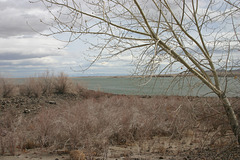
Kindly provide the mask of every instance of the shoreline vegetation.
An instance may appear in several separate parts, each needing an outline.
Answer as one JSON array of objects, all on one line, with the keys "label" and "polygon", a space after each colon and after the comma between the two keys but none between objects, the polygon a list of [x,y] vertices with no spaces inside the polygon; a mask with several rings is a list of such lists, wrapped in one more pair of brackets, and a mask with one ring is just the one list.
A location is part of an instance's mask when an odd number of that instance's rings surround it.
[{"label": "shoreline vegetation", "polygon": [[[1,77],[0,94],[0,159],[7,160],[12,156],[14,160],[17,157],[22,160],[27,156],[37,156],[40,160],[42,157],[36,153],[39,149],[44,151],[48,155],[44,159],[48,160],[48,157],[67,157],[64,159],[72,158],[73,154],[82,160],[85,159],[139,159],[168,159],[175,158],[176,160],[185,159],[240,159],[239,147],[229,125],[221,103],[216,97],[151,96],[133,95],[120,95],[89,90],[84,87],[80,84],[72,82],[70,78],[63,73],[56,75],[47,72],[38,77],[31,77],[26,80],[24,84],[16,85]],[[230,100],[238,116],[240,116],[240,98],[233,96]],[[28,155],[33,152],[37,154]]]}]

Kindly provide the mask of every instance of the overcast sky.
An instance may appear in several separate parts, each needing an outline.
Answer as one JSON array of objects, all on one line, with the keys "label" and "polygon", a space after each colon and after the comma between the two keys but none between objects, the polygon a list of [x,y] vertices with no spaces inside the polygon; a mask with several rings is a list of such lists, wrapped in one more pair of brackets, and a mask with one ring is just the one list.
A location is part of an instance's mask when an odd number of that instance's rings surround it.
[{"label": "overcast sky", "polygon": [[[109,75],[130,75],[134,70],[133,64],[131,64],[131,56],[126,54],[120,57],[116,57],[115,59],[104,61],[100,61],[96,63],[89,69],[85,72],[81,71],[90,65],[90,61],[86,60],[86,55],[85,50],[88,50],[89,46],[79,41],[76,43],[65,46],[67,44],[59,41],[52,37],[41,36],[38,32],[42,33],[49,31],[49,26],[43,24],[39,21],[49,22],[49,12],[39,3],[30,3],[29,0],[0,0],[0,72],[1,76],[12,77],[27,77],[37,75],[47,70],[57,73],[62,71],[66,73],[70,76],[89,76],[102,75],[100,76]],[[95,41],[91,36],[87,36],[84,38],[88,41]],[[239,57],[239,53],[235,56]]]},{"label": "overcast sky", "polygon": [[48,22],[49,15],[45,8],[41,7],[41,3],[31,4],[28,0],[0,0],[0,69],[1,67],[0,73],[2,76],[19,77],[26,77],[33,76],[48,70],[58,73],[62,71],[71,76],[107,75],[124,75],[132,73],[127,60],[114,60],[111,62],[99,62],[84,73],[81,71],[82,67],[87,67],[90,63],[85,60],[83,50],[85,46],[82,44],[65,46],[66,44],[57,40],[52,37],[48,37],[42,36],[35,31],[42,32],[47,31],[48,27],[40,22],[40,19]]}]

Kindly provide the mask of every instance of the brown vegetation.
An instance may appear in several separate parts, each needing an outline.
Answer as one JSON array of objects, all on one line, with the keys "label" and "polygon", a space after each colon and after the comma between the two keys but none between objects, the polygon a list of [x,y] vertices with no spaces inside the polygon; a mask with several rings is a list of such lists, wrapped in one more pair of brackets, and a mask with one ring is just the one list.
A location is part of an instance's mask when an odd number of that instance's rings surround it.
[{"label": "brown vegetation", "polygon": [[47,71],[38,76],[32,77],[27,78],[24,82],[25,83],[20,85],[14,84],[14,83],[12,79],[6,78],[1,78],[0,76],[0,97],[7,98],[15,96],[25,96],[35,98],[43,96],[47,96],[55,94],[79,93],[80,92],[85,88],[81,86],[81,85],[77,83],[73,84],[73,82],[69,79],[67,75],[62,72],[58,75],[56,76],[48,71]]},{"label": "brown vegetation", "polygon": [[[29,78],[25,84],[20,86],[19,96],[1,99],[0,126],[0,154],[15,154],[16,150],[26,150],[36,148],[48,148],[52,151],[62,149],[69,151],[78,149],[87,151],[83,153],[89,156],[101,156],[107,152],[109,146],[124,145],[128,146],[158,137],[168,137],[171,139],[180,140],[186,137],[191,137],[191,143],[196,143],[198,148],[203,150],[210,147],[219,148],[226,146],[235,145],[235,139],[228,124],[227,117],[221,112],[224,112],[220,103],[217,98],[209,98],[168,96],[158,96],[148,97],[116,95],[93,91],[89,91],[79,86],[79,84],[74,88],[74,84],[63,74],[57,77],[51,76],[46,78]],[[235,111],[240,114],[239,98],[231,98]],[[27,112],[24,108],[29,106],[38,108],[33,112]],[[54,99],[54,103],[49,103],[49,97]],[[166,155],[167,149],[162,146],[161,147]],[[55,82],[59,82],[57,87]],[[10,85],[17,88],[18,86]]]},{"label": "brown vegetation", "polygon": [[85,160],[85,155],[82,151],[76,150],[72,150],[70,153],[70,160]]},{"label": "brown vegetation", "polygon": [[5,79],[7,78],[1,78],[0,76],[0,97],[6,98],[16,95],[14,94],[15,90],[15,87],[12,83],[7,80]]}]

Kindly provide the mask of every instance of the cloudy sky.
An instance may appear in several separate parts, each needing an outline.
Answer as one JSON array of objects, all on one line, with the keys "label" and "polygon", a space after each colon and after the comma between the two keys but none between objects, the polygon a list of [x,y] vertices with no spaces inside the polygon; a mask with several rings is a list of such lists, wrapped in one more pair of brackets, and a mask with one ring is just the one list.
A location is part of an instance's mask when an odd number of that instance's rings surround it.
[{"label": "cloudy sky", "polygon": [[[66,46],[66,43],[57,40],[50,36],[42,36],[38,33],[45,33],[49,31],[49,27],[40,22],[43,21],[47,23],[51,21],[49,16],[49,12],[43,7],[41,3],[30,3],[29,0],[0,0],[0,74],[1,76],[12,77],[27,77],[37,75],[46,71],[47,70],[57,73],[62,71],[66,73],[70,76],[89,76],[102,75],[100,76],[109,75],[130,75],[134,70],[131,56],[126,54],[111,60],[100,61],[94,64],[91,68],[84,72],[81,70],[86,68],[91,64],[88,58],[86,60],[87,54],[85,51],[89,49],[89,46],[80,41]],[[86,41],[94,41],[94,38],[85,36]],[[240,58],[238,52],[236,56]],[[152,8],[150,6],[146,9]]]},{"label": "cloudy sky", "polygon": [[107,75],[123,75],[130,74],[131,69],[130,69],[128,61],[124,60],[120,60],[112,62],[99,62],[88,70],[82,73],[82,68],[87,67],[90,63],[84,57],[83,49],[85,49],[84,43],[66,46],[66,44],[57,40],[52,37],[41,36],[38,32],[43,32],[48,31],[48,27],[40,22],[40,19],[47,22],[49,18],[49,14],[43,6],[39,3],[32,4],[27,0],[0,0],[0,73],[1,75],[13,77],[26,77],[33,76],[48,70],[58,73],[62,71],[71,76]]}]

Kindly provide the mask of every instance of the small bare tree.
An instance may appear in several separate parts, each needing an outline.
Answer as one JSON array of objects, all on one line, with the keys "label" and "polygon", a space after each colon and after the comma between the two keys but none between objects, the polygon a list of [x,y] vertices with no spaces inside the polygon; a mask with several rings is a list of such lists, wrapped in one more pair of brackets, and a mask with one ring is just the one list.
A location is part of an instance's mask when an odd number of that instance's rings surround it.
[{"label": "small bare tree", "polygon": [[[91,41],[87,41],[92,47],[92,49],[98,49],[98,54],[92,62],[91,65],[101,58],[109,58],[117,56],[125,52],[131,55],[136,65],[136,71],[142,75],[155,75],[160,72],[166,71],[174,65],[172,64],[178,64],[186,73],[190,73],[198,78],[218,96],[224,107],[232,129],[240,145],[240,133],[238,120],[231,104],[226,95],[227,84],[221,86],[217,70],[220,69],[226,71],[232,67],[232,60],[239,48],[239,43],[237,34],[239,27],[239,21],[235,20],[239,16],[239,12],[234,12],[239,8],[239,4],[233,2],[229,3],[219,0],[119,0],[100,0],[96,1],[88,0],[37,0],[43,3],[53,17],[52,23],[48,24],[51,28],[51,32],[48,36],[63,34],[68,35],[67,44],[82,38],[86,35],[91,35],[98,40]],[[168,62],[168,65],[161,67],[162,62]],[[233,31],[232,26],[235,26]]]}]

